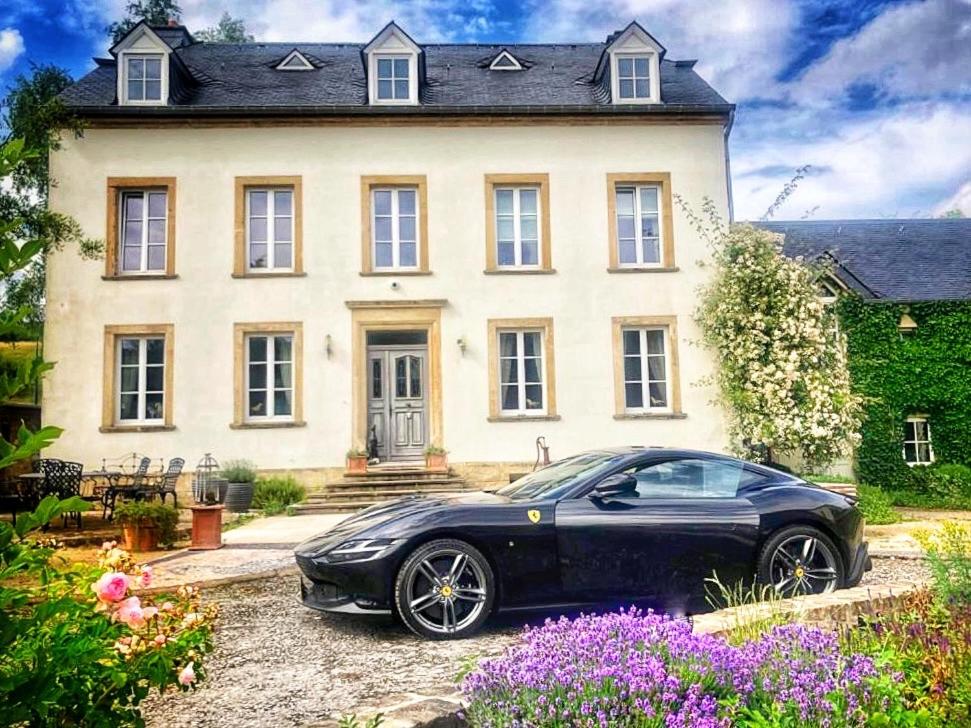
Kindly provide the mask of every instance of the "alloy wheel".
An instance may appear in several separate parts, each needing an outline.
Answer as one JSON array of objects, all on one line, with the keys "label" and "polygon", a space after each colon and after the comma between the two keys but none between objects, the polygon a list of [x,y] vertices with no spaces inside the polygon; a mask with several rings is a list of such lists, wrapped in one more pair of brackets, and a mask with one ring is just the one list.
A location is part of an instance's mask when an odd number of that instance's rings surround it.
[{"label": "alloy wheel", "polygon": [[406,603],[412,617],[428,630],[441,634],[451,634],[461,631],[476,620],[484,609],[487,598],[487,582],[485,574],[477,561],[461,550],[450,548],[442,548],[425,556],[413,571],[406,587]]},{"label": "alloy wheel", "polygon": [[771,582],[778,593],[786,597],[813,594],[829,593],[837,589],[839,578],[836,557],[829,546],[821,540],[809,535],[795,535],[785,540],[776,548],[770,563],[770,572]]}]

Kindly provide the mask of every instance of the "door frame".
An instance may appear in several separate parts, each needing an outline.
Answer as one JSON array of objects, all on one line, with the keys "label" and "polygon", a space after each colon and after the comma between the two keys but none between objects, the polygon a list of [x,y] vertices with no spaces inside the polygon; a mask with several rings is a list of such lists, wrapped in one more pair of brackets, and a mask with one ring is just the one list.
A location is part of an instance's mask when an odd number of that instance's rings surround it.
[{"label": "door frame", "polygon": [[429,445],[443,446],[443,411],[441,373],[441,310],[448,302],[442,298],[406,301],[346,301],[345,305],[351,310],[352,330],[351,380],[352,402],[351,423],[353,448],[366,449],[368,412],[367,332],[404,330],[423,331],[427,333],[428,378],[427,393],[428,437]]}]

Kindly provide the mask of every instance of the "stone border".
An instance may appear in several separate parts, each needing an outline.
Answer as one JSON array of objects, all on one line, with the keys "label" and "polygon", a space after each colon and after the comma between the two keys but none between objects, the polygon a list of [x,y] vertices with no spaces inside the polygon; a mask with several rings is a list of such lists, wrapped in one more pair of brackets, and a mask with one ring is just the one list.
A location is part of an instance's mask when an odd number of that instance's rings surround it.
[{"label": "stone border", "polygon": [[283,567],[251,573],[238,574],[216,578],[184,581],[166,585],[160,585],[138,590],[138,594],[154,595],[174,592],[182,586],[187,586],[200,589],[231,585],[282,576],[299,575],[299,568],[294,564]]},{"label": "stone border", "polygon": [[[858,617],[895,606],[907,594],[924,586],[924,582],[910,582],[900,581],[871,586],[840,590],[831,594],[798,597],[771,603],[756,604],[722,610],[692,618],[693,630],[698,633],[717,635],[782,613],[799,621],[831,624],[856,624]],[[382,728],[467,728],[467,723],[458,716],[462,709],[461,694],[458,690],[436,695],[409,693],[406,700],[397,695],[391,704],[363,710],[357,718],[361,724],[378,713],[383,716]],[[313,724],[312,728],[338,728],[339,723],[336,719]],[[506,648],[501,648],[482,656],[491,657],[501,653]]]}]

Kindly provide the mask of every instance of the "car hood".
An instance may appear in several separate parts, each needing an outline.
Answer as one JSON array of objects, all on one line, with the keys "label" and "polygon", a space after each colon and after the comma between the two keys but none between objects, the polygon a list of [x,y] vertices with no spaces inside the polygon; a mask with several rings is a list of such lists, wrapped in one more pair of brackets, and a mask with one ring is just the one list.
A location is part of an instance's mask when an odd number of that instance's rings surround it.
[{"label": "car hood", "polygon": [[335,545],[360,536],[367,537],[369,532],[403,518],[436,510],[473,505],[499,505],[510,502],[508,497],[482,491],[450,494],[422,495],[414,495],[373,505],[342,521],[329,530],[300,543],[294,550],[298,556],[312,556],[325,552]]}]

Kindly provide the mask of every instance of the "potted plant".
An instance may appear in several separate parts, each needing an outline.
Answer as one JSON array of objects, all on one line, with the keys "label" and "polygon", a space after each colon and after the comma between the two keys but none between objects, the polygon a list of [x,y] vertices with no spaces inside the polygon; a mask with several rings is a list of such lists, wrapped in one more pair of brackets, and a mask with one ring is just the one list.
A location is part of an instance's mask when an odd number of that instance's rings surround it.
[{"label": "potted plant", "polygon": [[367,450],[357,448],[353,448],[347,451],[347,471],[350,473],[366,473],[369,456]]},{"label": "potted plant", "polygon": [[426,467],[429,470],[445,470],[447,467],[447,453],[449,452],[442,447],[437,445],[430,445],[424,451]]},{"label": "potted plant", "polygon": [[133,500],[121,504],[115,511],[115,516],[122,527],[124,548],[135,552],[156,550],[160,544],[170,544],[175,540],[178,512],[174,506],[155,501]]},{"label": "potted plant", "polygon": [[225,500],[225,506],[228,511],[236,513],[249,511],[253,497],[254,483],[256,479],[256,470],[254,464],[245,460],[233,460],[227,462],[222,470],[222,477],[228,482]]}]

